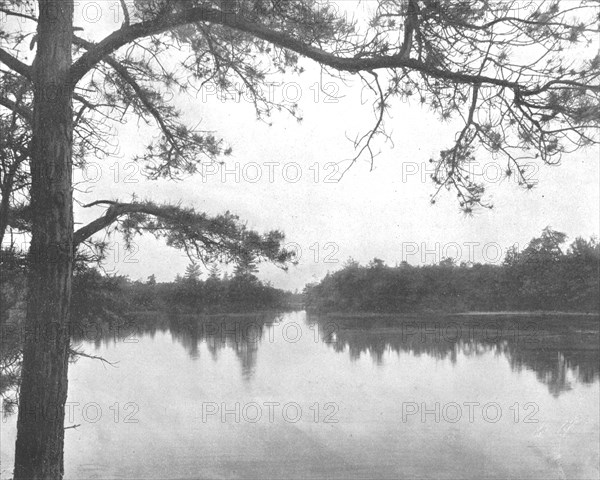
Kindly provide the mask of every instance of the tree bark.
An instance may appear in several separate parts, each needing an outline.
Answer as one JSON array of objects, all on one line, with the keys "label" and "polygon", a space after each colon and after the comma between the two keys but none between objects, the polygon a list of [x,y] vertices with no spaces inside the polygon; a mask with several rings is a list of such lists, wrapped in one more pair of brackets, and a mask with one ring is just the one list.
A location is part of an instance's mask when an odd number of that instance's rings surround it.
[{"label": "tree bark", "polygon": [[26,324],[18,415],[14,480],[61,479],[63,475],[64,414],[67,395],[67,376],[69,349],[69,308],[73,257],[72,172],[72,89],[68,82],[69,69],[72,61],[71,45],[72,41],[73,0],[40,0],[37,51],[33,67],[34,102],[31,157],[31,179],[32,233],[30,249]]},{"label": "tree bark", "polygon": [[3,241],[6,230],[8,226],[8,218],[10,203],[10,199],[13,183],[13,177],[15,176],[10,174],[13,172],[9,172],[6,176],[4,183],[1,188],[1,193],[2,197],[0,201],[0,245],[4,245]]}]

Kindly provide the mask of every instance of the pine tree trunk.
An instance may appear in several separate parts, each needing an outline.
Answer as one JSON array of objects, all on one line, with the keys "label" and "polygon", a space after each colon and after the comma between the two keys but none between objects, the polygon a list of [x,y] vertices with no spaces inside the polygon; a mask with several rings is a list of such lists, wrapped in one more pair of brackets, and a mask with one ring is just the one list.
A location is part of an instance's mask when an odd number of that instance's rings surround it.
[{"label": "pine tree trunk", "polygon": [[69,343],[69,309],[73,255],[72,249],[73,229],[71,180],[72,174],[72,90],[67,84],[71,56],[73,1],[40,0],[36,59],[33,65],[34,105],[31,169],[31,201],[33,215],[29,273],[26,324],[18,415],[14,480],[61,479],[63,475],[64,416],[67,393],[67,378]]}]

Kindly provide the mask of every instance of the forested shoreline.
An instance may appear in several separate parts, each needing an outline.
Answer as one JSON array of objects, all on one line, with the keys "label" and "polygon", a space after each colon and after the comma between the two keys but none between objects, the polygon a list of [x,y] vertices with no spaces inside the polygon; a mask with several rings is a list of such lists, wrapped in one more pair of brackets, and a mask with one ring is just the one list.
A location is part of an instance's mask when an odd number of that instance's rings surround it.
[{"label": "forested shoreline", "polygon": [[231,313],[252,312],[285,309],[294,303],[294,294],[274,287],[270,283],[261,281],[252,274],[219,275],[213,274],[204,280],[194,275],[177,276],[173,282],[157,282],[152,274],[147,281],[132,281],[124,277],[115,277],[109,278],[101,276],[97,270],[91,269],[76,275],[74,291],[74,304],[84,306],[86,313],[90,310],[89,305],[97,302],[91,295],[93,284],[103,284],[105,292],[118,304],[120,309],[135,312],[204,313]]},{"label": "forested shoreline", "polygon": [[[600,247],[596,239],[577,238],[566,247],[566,234],[546,228],[539,237],[532,239],[524,250],[508,249],[503,264],[456,264],[450,257],[434,265],[413,266],[403,262],[393,267],[376,258],[366,265],[350,260],[340,270],[328,273],[320,282],[306,285],[303,294],[284,291],[258,279],[254,263],[238,265],[232,273],[222,272],[214,265],[205,273],[198,264],[191,263],[183,275],[177,275],[172,282],[157,282],[153,274],[144,281],[116,275],[107,275],[88,263],[79,263],[74,274],[71,316],[75,322],[87,322],[139,312],[159,312],[195,314],[230,313],[301,309],[324,312],[385,313],[458,312],[545,311],[600,312],[599,279]],[[2,324],[8,321],[8,312],[18,310],[25,297],[27,260],[24,256],[4,250],[2,257]]]},{"label": "forested shoreline", "polygon": [[[86,263],[79,263],[74,274],[71,313],[72,323],[92,323],[98,320],[104,321],[140,312],[163,312],[171,314],[196,314],[233,313],[284,310],[301,307],[301,296],[273,287],[270,283],[259,280],[253,273],[254,267],[239,267],[230,275],[226,272],[221,274],[216,267],[212,267],[206,279],[202,279],[202,272],[199,266],[193,263],[189,265],[184,275],[179,275],[171,282],[157,282],[153,274],[145,281],[132,281],[127,276],[103,274],[98,268]],[[2,260],[3,272],[0,289],[2,293],[2,325],[11,317],[21,317],[25,297],[27,261],[25,257],[3,250]]]},{"label": "forested shoreline", "polygon": [[600,248],[596,239],[577,238],[566,248],[566,234],[546,228],[539,237],[532,239],[522,253],[510,247],[502,264],[456,264],[450,257],[434,265],[412,266],[405,262],[392,267],[375,257],[367,266],[349,259],[340,271],[330,273],[319,283],[308,285],[305,290],[305,305],[308,310],[327,312],[386,312],[391,313],[492,311],[553,311],[600,312],[599,283]]}]

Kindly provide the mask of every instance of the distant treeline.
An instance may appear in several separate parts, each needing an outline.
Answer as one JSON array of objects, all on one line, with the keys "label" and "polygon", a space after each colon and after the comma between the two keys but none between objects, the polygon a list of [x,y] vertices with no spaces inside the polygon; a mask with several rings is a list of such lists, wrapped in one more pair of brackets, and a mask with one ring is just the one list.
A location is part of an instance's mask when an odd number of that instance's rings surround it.
[{"label": "distant treeline", "polygon": [[600,248],[596,239],[577,238],[568,248],[564,247],[566,234],[546,228],[540,237],[532,239],[522,252],[509,248],[502,265],[482,264],[455,264],[452,258],[444,259],[438,265],[412,266],[405,262],[394,267],[386,266],[382,260],[374,259],[365,267],[352,260],[347,262],[341,270],[328,274],[321,282],[307,286],[304,293],[306,307],[315,311],[365,312],[488,311],[521,310],[525,311],[540,310],[598,312],[600,308],[599,275]]},{"label": "distant treeline", "polygon": [[[117,311],[135,312],[148,311],[175,313],[226,313],[276,310],[292,308],[298,304],[294,294],[273,287],[249,273],[219,276],[214,273],[205,280],[196,275],[178,276],[173,282],[157,283],[153,275],[145,282],[130,280],[124,277],[108,277],[101,275],[96,269],[87,269],[76,274],[74,280],[72,307],[74,317],[84,317],[97,312],[101,312],[102,306],[107,302]],[[100,289],[93,287],[101,285]],[[81,305],[81,312],[77,311]]]},{"label": "distant treeline", "polygon": [[[202,280],[202,272],[198,264],[190,264],[183,276],[179,275],[171,282],[158,283],[153,274],[145,281],[131,281],[128,277],[102,274],[98,269],[85,262],[76,262],[72,290],[71,314],[72,322],[109,321],[130,313],[152,311],[174,313],[229,313],[292,309],[302,308],[301,295],[275,288],[268,283],[260,281],[254,274],[255,270],[254,264],[238,266],[232,274],[221,274],[216,267],[212,267],[206,278]],[[3,306],[0,310],[0,324],[5,323],[10,316],[23,318],[26,286],[27,257],[4,249],[2,255],[2,274],[0,278],[0,291]]]}]

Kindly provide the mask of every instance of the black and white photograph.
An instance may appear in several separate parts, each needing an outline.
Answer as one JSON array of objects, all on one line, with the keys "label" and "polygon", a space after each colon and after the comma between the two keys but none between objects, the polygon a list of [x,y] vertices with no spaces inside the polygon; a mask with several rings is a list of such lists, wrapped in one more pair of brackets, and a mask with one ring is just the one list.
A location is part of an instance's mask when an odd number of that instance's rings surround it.
[{"label": "black and white photograph", "polygon": [[0,480],[600,480],[600,0],[0,0]]}]

